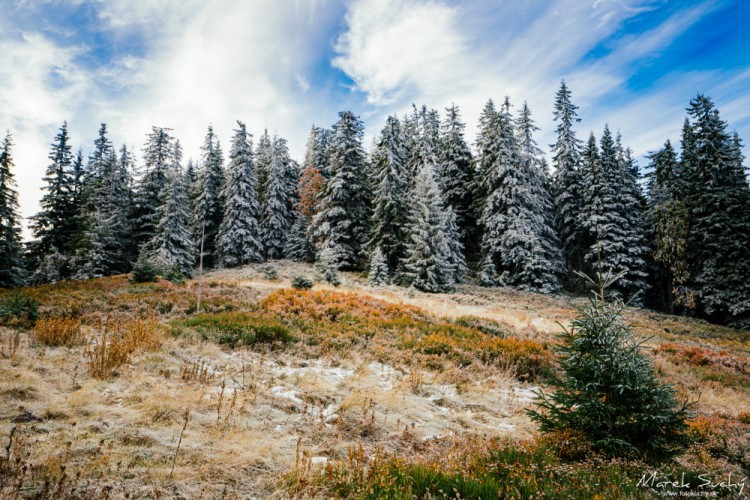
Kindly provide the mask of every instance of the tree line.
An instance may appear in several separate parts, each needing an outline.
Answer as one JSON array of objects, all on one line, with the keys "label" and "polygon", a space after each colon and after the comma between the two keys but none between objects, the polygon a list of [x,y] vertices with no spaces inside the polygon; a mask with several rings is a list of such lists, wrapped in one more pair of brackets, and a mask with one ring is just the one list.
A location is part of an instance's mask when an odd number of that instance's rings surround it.
[{"label": "tree line", "polygon": [[51,145],[40,211],[29,221],[34,240],[23,244],[13,172],[12,137],[8,132],[0,151],[0,286],[9,287],[127,273],[140,259],[189,277],[195,271],[202,244],[205,267],[230,267],[283,258],[312,262],[328,277],[340,270],[367,271],[373,285],[397,284],[429,292],[447,292],[473,275],[483,286],[510,286],[533,292],[582,291],[575,272],[623,274],[614,290],[635,305],[645,305],[672,313],[685,313],[739,326],[750,324],[750,193],[738,134],[730,131],[712,101],[701,93],[689,102],[679,151],[669,142],[649,156],[648,173],[643,177],[622,137],[605,126],[598,138],[592,132],[585,142],[577,137],[578,110],[564,81],[553,101],[557,140],[551,146],[551,170],[534,137],[538,129],[525,102],[514,115],[508,97],[498,106],[490,99],[481,112],[474,149],[465,141],[465,128],[458,106],[448,107],[443,119],[435,109],[415,106],[409,115],[388,117],[369,154],[363,145],[364,123],[350,111],[341,112],[331,128],[312,127],[301,165],[291,158],[286,140],[264,131],[255,144],[244,123],[238,121],[226,159],[219,140],[209,126],[198,162],[184,165],[181,145],[168,128],[153,127],[143,148],[141,165],[124,145],[116,151],[103,124],[86,161],[80,149],[74,154],[65,122]]}]

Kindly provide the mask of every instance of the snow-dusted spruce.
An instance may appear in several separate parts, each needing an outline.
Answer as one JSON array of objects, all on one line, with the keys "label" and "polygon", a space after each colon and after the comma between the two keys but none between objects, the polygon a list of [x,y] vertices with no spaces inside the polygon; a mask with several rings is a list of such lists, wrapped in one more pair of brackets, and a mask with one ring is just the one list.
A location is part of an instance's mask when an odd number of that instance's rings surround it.
[{"label": "snow-dusted spruce", "polygon": [[558,236],[554,226],[554,211],[550,189],[550,184],[542,152],[533,137],[533,133],[538,130],[531,118],[531,113],[525,101],[516,123],[521,166],[527,180],[517,194],[515,201],[519,214],[526,214],[516,220],[516,230],[524,233],[526,244],[523,251],[518,253],[514,264],[519,270],[514,280],[521,289],[550,293],[558,291],[561,287],[560,278],[564,272],[564,262]]},{"label": "snow-dusted spruce", "polygon": [[516,133],[509,111],[507,98],[502,110],[497,114],[494,153],[495,162],[487,167],[485,184],[489,193],[480,222],[485,229],[482,245],[483,255],[481,279],[484,284],[514,286],[521,289],[546,293],[557,291],[560,287],[558,276],[563,269],[555,233],[551,226],[551,206],[545,183],[545,176],[539,151],[532,137],[534,126],[527,105],[523,108],[517,124]]},{"label": "snow-dusted spruce", "polygon": [[438,172],[446,203],[453,209],[464,247],[477,249],[478,234],[473,209],[473,193],[471,187],[474,178],[473,161],[470,149],[465,140],[464,135],[465,124],[461,120],[459,109],[455,104],[446,109],[447,114],[446,119],[442,124],[437,154],[438,158]]},{"label": "snow-dusted spruce", "polygon": [[283,259],[289,232],[293,222],[293,215],[290,199],[294,194],[290,192],[291,186],[288,177],[290,169],[290,160],[286,140],[279,137],[274,137],[273,141],[271,162],[268,173],[260,226],[266,259]]},{"label": "snow-dusted spruce", "polygon": [[[642,252],[642,236],[626,213],[626,204],[631,210],[635,203],[628,199],[634,189],[628,183],[636,182],[632,175],[626,171],[624,163],[618,160],[616,146],[608,127],[605,127],[601,140],[601,155],[597,149],[595,138],[592,134],[584,150],[582,168],[582,205],[579,222],[586,232],[588,247],[584,256],[587,269],[591,271],[600,269],[605,273],[617,274],[624,273],[624,276],[612,287],[627,299],[635,298],[635,304],[641,303],[643,297],[635,294],[644,291],[645,283],[643,279],[646,267]],[[637,246],[637,250],[632,254],[628,246]]]},{"label": "snow-dusted spruce", "polygon": [[552,160],[554,170],[553,189],[556,227],[559,234],[564,255],[569,271],[583,271],[584,263],[585,244],[579,222],[582,199],[580,170],[581,158],[581,142],[576,136],[572,125],[580,120],[577,116],[578,106],[571,103],[571,92],[563,80],[556,96],[554,107],[554,118],[557,123],[557,141],[551,146],[553,155]]},{"label": "snow-dusted spruce", "polygon": [[258,202],[262,207],[265,203],[265,194],[267,191],[267,186],[268,176],[273,157],[273,144],[266,128],[263,133],[259,138],[255,153],[255,161],[257,180]]},{"label": "snow-dusted spruce", "polygon": [[133,222],[135,243],[139,246],[152,239],[159,221],[156,212],[159,202],[160,193],[166,182],[166,174],[172,162],[173,146],[173,139],[169,134],[167,129],[159,127],[152,127],[152,131],[148,134],[146,143],[143,151],[144,171],[136,186],[135,202]]},{"label": "snow-dusted spruce", "polygon": [[331,131],[313,125],[307,142],[305,157],[297,189],[298,202],[293,206],[293,222],[287,242],[286,255],[290,258],[297,261],[314,261],[315,255],[314,236],[311,223],[319,208],[319,194],[323,186],[324,180],[328,175],[327,144]]},{"label": "snow-dusted spruce", "polygon": [[352,270],[362,270],[367,262],[365,246],[369,236],[371,211],[370,202],[371,191],[368,182],[365,155],[362,145],[363,124],[353,113],[346,111],[339,114],[339,120],[334,126],[334,132],[330,141],[329,168],[330,176],[326,181],[320,195],[320,210],[313,219],[315,235],[320,247],[329,249],[331,259],[337,269]]},{"label": "snow-dusted spruce", "polygon": [[160,203],[157,213],[159,217],[159,222],[154,238],[146,244],[143,252],[150,262],[157,264],[162,270],[174,270],[185,276],[191,276],[196,263],[195,245],[191,236],[187,178],[176,165],[168,171],[165,186],[161,192]]},{"label": "snow-dusted spruce", "polygon": [[370,261],[368,277],[370,285],[377,287],[387,286],[390,282],[390,273],[388,263],[386,258],[380,247],[378,245],[373,253]]},{"label": "snow-dusted spruce", "polygon": [[684,286],[687,282],[687,264],[686,260],[688,229],[688,213],[683,198],[684,189],[677,154],[669,139],[663,148],[649,155],[650,161],[648,180],[648,210],[646,218],[652,245],[652,256],[658,267],[652,281],[656,289],[660,308],[674,314],[675,306],[683,305],[687,302],[684,291]]},{"label": "snow-dusted spruce", "polygon": [[446,232],[447,218],[450,207],[446,208],[439,187],[435,178],[434,166],[425,162],[419,170],[410,196],[411,204],[408,228],[409,236],[403,268],[403,277],[399,280],[421,291],[436,293],[452,291],[456,280],[456,269],[452,259],[451,243]]},{"label": "snow-dusted spruce", "polygon": [[15,179],[12,170],[14,166],[12,155],[13,142],[11,135],[8,131],[0,147],[0,288],[10,288],[24,285],[25,272],[21,257],[22,253],[20,220],[18,198]]},{"label": "snow-dusted spruce", "polygon": [[646,200],[640,185],[640,172],[632,156],[632,151],[622,146],[620,133],[616,140],[616,155],[618,166],[618,175],[619,195],[623,217],[626,222],[626,229],[624,237],[624,243],[628,270],[619,281],[623,289],[633,294],[640,292],[630,304],[634,305],[643,305],[645,301],[645,292],[651,288],[648,279],[648,258],[649,250],[644,222],[646,214]]},{"label": "snow-dusted spruce", "polygon": [[223,194],[225,207],[223,220],[219,229],[218,250],[221,266],[232,267],[262,260],[263,249],[258,221],[260,207],[257,198],[256,179],[251,139],[244,123],[238,121],[238,127],[235,131],[229,155],[230,162],[226,174],[226,181]]},{"label": "snow-dusted spruce", "polygon": [[498,113],[493,100],[489,99],[480,113],[476,143],[475,168],[475,175],[471,188],[473,192],[474,205],[473,210],[477,220],[481,219],[487,199],[491,190],[494,167],[498,153],[497,149],[499,144],[498,134],[500,129],[498,125]]},{"label": "snow-dusted spruce", "polygon": [[217,245],[218,233],[223,217],[223,199],[222,194],[224,183],[223,159],[219,141],[214,134],[213,129],[210,125],[202,149],[202,155],[200,169],[196,183],[198,196],[196,197],[192,220],[193,238],[196,254],[200,251],[202,239],[204,251],[203,265],[210,268],[218,264]]},{"label": "snow-dusted spruce", "polygon": [[[48,256],[55,255],[54,261],[61,266],[54,270],[54,277],[41,272],[35,272],[33,279],[36,283],[69,278],[71,269],[68,262],[72,256],[73,242],[72,235],[77,234],[74,225],[76,221],[76,208],[72,202],[72,195],[75,191],[73,185],[73,176],[71,172],[72,158],[69,134],[66,121],[56,136],[49,155],[51,162],[47,168],[43,180],[45,184],[43,188],[44,194],[40,203],[41,211],[31,218],[31,229],[35,239],[29,247],[32,269],[41,270],[43,260]],[[50,271],[50,265],[43,268]]]},{"label": "snow-dusted spruce", "polygon": [[374,204],[372,236],[368,244],[369,249],[377,248],[384,256],[389,272],[395,272],[399,263],[404,257],[407,237],[406,226],[410,203],[407,195],[408,185],[408,176],[405,166],[407,154],[403,140],[400,121],[395,117],[388,117],[386,125],[382,130],[372,157],[373,169],[377,183],[374,187]]},{"label": "snow-dusted spruce", "polygon": [[336,249],[328,245],[325,241],[322,247],[318,253],[318,257],[315,266],[320,279],[334,286],[339,286],[341,282],[337,266],[337,256]]},{"label": "snow-dusted spruce", "polygon": [[85,241],[76,260],[77,267],[76,277],[80,279],[88,279],[127,272],[130,266],[126,250],[131,234],[129,216],[130,206],[129,173],[122,170],[114,149],[106,134],[106,126],[102,123],[99,136],[95,141],[95,148],[90,158],[84,190],[86,193],[88,209],[85,237]]},{"label": "snow-dusted spruce", "polygon": [[683,140],[683,171],[688,181],[686,204],[690,213],[688,244],[690,251],[688,265],[697,294],[699,312],[715,320],[732,322],[739,326],[750,326],[750,251],[750,190],[743,166],[743,159],[739,137],[727,131],[727,123],[721,119],[718,110],[708,97],[700,94],[689,103],[688,114],[691,120]]}]

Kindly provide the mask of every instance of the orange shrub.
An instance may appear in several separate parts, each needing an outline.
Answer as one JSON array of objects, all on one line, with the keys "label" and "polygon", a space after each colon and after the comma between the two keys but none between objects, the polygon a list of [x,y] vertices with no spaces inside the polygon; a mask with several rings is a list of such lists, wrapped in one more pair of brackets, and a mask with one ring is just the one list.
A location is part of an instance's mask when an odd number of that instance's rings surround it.
[{"label": "orange shrub", "polygon": [[81,330],[81,324],[79,320],[65,317],[49,317],[51,318],[41,319],[36,322],[34,329],[32,333],[32,338],[36,341],[51,347],[65,346],[69,347],[77,344],[83,341],[83,336]]}]

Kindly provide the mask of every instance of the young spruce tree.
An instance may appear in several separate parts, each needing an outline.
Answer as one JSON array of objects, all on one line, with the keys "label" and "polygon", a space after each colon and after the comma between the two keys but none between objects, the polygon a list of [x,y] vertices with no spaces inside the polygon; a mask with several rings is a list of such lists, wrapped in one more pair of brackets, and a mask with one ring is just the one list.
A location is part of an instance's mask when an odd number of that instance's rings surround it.
[{"label": "young spruce tree", "polygon": [[641,351],[643,342],[636,338],[631,327],[621,321],[624,306],[618,298],[612,302],[605,297],[605,289],[616,280],[601,275],[601,270],[597,276],[597,289],[588,306],[581,308],[570,329],[564,329],[558,349],[558,359],[563,375],[552,383],[554,390],[550,393],[538,392],[536,410],[529,411],[531,418],[540,424],[542,432],[571,431],[584,434],[595,450],[600,450],[612,456],[636,456],[659,459],[675,454],[687,444],[686,420],[689,416],[687,403],[677,403],[673,387],[661,384],[656,375],[650,357]]}]

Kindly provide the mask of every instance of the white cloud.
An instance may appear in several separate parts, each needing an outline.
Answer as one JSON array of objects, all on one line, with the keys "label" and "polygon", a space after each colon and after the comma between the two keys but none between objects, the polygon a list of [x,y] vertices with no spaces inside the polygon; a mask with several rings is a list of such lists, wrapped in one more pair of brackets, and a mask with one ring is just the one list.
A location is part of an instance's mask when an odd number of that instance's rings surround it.
[{"label": "white cloud", "polygon": [[142,41],[147,50],[142,54],[122,54],[110,61],[102,60],[92,67],[90,59],[83,59],[94,47],[65,45],[65,36],[56,42],[35,30],[16,37],[21,12],[9,6],[0,22],[0,76],[0,126],[10,128],[15,136],[17,173],[23,215],[27,217],[37,212],[43,173],[48,163],[49,146],[63,120],[69,120],[73,143],[89,151],[100,122],[107,122],[114,144],[125,143],[139,153],[151,125],[170,127],[182,142],[187,156],[197,157],[207,126],[212,123],[226,150],[237,119],[246,121],[250,130],[258,136],[265,127],[289,139],[294,154],[301,155],[311,123],[324,117],[336,118],[333,110],[320,100],[305,98],[299,87],[309,87],[308,76],[319,52],[331,43],[325,36],[333,20],[325,2],[314,0],[292,2],[215,0],[211,2],[195,0],[94,0],[102,23],[96,27],[78,26],[79,30],[100,29],[117,42]]},{"label": "white cloud", "polygon": [[[346,30],[337,46],[340,54],[334,63],[352,77],[360,91],[376,106],[369,114],[370,120],[380,123],[385,115],[397,110],[404,113],[413,101],[441,109],[455,101],[461,108],[471,137],[484,102],[490,97],[498,101],[508,94],[516,105],[527,99],[542,130],[538,140],[545,148],[553,139],[552,104],[560,79],[565,78],[572,89],[583,119],[579,134],[585,138],[590,130],[600,132],[605,122],[622,131],[625,140],[640,154],[656,147],[681,126],[685,108],[698,83],[707,81],[677,74],[665,75],[663,86],[658,85],[651,93],[635,94],[626,88],[627,81],[639,65],[657,56],[717,4],[708,2],[678,11],[643,34],[618,36],[624,22],[657,6],[652,0],[635,1],[598,0],[592,3],[570,0],[489,3],[475,0],[449,4],[435,0],[388,0],[387,7],[377,0],[355,0],[349,5]],[[595,48],[600,52],[595,58],[590,55]]]}]

